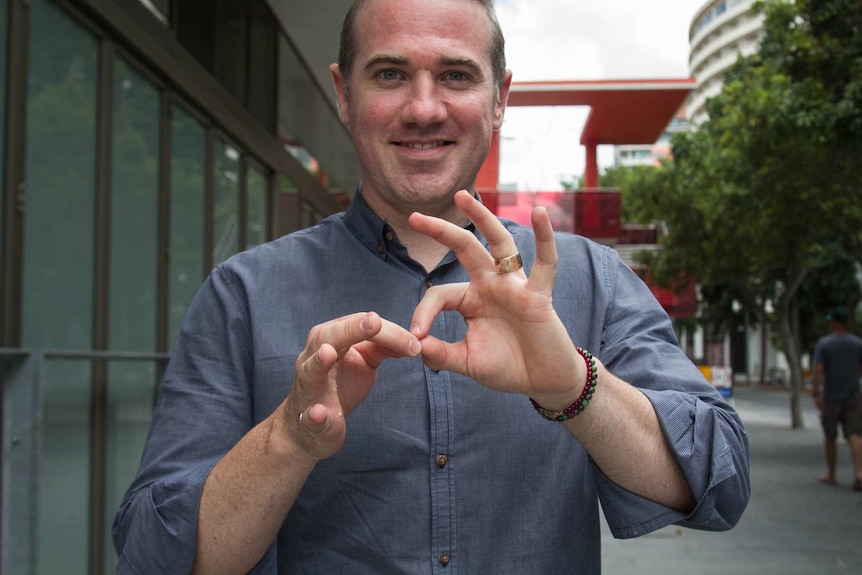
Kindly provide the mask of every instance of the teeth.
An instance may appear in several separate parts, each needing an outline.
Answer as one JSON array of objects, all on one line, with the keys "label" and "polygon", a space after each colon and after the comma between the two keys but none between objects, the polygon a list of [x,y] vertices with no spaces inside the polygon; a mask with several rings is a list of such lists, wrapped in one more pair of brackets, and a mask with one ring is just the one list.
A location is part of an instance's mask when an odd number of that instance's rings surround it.
[{"label": "teeth", "polygon": [[423,144],[419,143],[407,143],[406,146],[412,148],[420,150],[424,150],[433,148],[441,144],[438,142],[431,143],[427,143]]}]

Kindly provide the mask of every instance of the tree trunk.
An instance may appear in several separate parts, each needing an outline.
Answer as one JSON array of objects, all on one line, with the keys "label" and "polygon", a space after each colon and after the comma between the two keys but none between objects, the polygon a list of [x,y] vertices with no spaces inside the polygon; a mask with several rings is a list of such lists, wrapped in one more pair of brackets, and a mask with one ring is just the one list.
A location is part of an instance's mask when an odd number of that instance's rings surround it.
[{"label": "tree trunk", "polygon": [[798,330],[794,328],[798,323],[796,299],[796,295],[807,270],[800,270],[792,281],[787,284],[779,297],[778,316],[779,330],[790,372],[790,396],[791,428],[796,429],[804,429],[804,422],[801,406],[802,380],[801,357],[799,340],[797,336]]},{"label": "tree trunk", "polygon": [[760,354],[759,385],[762,385],[766,383],[767,346],[768,340],[767,336],[768,328],[768,323],[765,311],[761,308],[758,312],[760,331]]}]

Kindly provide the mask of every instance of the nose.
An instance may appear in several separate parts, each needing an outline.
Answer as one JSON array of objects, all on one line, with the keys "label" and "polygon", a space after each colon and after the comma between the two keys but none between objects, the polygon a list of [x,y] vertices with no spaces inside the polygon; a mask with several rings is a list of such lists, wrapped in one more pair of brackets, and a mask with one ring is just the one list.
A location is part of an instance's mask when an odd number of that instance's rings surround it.
[{"label": "nose", "polygon": [[414,78],[408,96],[409,100],[405,103],[402,116],[403,122],[416,124],[423,127],[444,121],[447,115],[447,108],[441,93],[441,88],[430,74],[419,74]]}]

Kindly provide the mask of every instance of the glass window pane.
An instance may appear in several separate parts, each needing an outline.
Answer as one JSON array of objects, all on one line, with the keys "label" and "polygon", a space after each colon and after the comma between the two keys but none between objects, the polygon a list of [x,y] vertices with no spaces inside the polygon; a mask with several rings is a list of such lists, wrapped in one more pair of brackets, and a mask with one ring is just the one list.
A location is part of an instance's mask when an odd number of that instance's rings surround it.
[{"label": "glass window pane", "polygon": [[245,104],[245,85],[248,48],[248,9],[246,5],[247,0],[217,0],[207,7],[207,11],[214,11],[215,15],[214,29],[215,33],[213,65],[213,72],[222,85],[241,103]]},{"label": "glass window pane", "polygon": [[91,369],[89,361],[53,361],[44,361],[42,368],[41,387],[42,406],[41,451],[38,482],[38,573],[42,575],[67,574],[71,575],[88,573],[89,555],[88,551],[90,484],[90,393]]},{"label": "glass window pane", "polygon": [[251,13],[251,31],[249,39],[249,49],[250,53],[247,83],[247,108],[270,132],[275,132],[277,68],[276,64],[278,47],[277,39],[278,23],[264,0],[256,0],[250,3]]},{"label": "glass window pane", "polygon": [[246,187],[246,234],[245,249],[267,242],[268,237],[269,206],[268,197],[268,180],[264,173],[250,165],[247,172]]},{"label": "glass window pane", "polygon": [[172,111],[172,129],[169,256],[169,338],[172,343],[187,308],[204,277],[204,254],[205,132],[203,126],[179,107],[173,106]]},{"label": "glass window pane", "polygon": [[175,31],[178,40],[206,69],[212,71],[213,67],[215,36],[215,23],[214,12],[212,8],[212,0],[183,0],[176,3],[173,14]]},{"label": "glass window pane", "polygon": [[139,0],[163,22],[167,23],[170,15],[170,4],[169,0]]},{"label": "glass window pane", "polygon": [[112,171],[111,227],[110,349],[121,351],[155,351],[156,335],[156,307],[158,203],[159,94],[157,89],[120,59],[115,66]]},{"label": "glass window pane", "polygon": [[24,250],[22,339],[25,346],[90,349],[91,345],[92,308],[96,108],[98,46],[96,40],[48,0],[35,0],[31,3],[27,119],[26,175],[27,179]]},{"label": "glass window pane", "polygon": [[114,566],[117,558],[111,535],[111,528],[115,514],[126,491],[136,474],[152,415],[156,392],[157,368],[155,362],[110,362],[108,369],[108,406],[106,472],[105,567]]},{"label": "glass window pane", "polygon": [[[6,63],[8,59],[7,52],[7,21],[8,5],[7,0],[0,0],[0,86],[6,86]],[[5,89],[0,90],[0,134],[5,134],[5,115],[3,112],[5,109]],[[2,269],[3,240],[4,236],[3,229],[3,224],[2,209],[0,209],[0,269]],[[0,182],[4,180],[5,174],[5,161],[0,158]],[[5,159],[5,139],[0,137],[0,157]],[[0,333],[3,332],[4,319],[2,315],[2,306],[0,306]],[[0,297],[2,297],[2,291],[0,291]]]},{"label": "glass window pane", "polygon": [[213,265],[217,265],[239,250],[239,223],[240,159],[238,151],[221,140],[217,140],[215,147],[214,170],[213,229],[213,249],[212,253]]}]

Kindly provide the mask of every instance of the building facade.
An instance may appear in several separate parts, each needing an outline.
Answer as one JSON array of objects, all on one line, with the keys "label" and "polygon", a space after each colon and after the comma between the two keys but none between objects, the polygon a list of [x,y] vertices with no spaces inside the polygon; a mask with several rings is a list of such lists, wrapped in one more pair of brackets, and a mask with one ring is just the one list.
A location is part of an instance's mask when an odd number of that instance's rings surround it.
[{"label": "building facade", "polygon": [[[305,226],[343,208],[359,176],[348,132],[339,122],[330,91],[308,62],[310,47],[301,52],[289,28],[313,30],[315,21],[298,4],[263,0],[0,0],[0,77],[2,81],[2,217],[0,223],[0,437],[2,444],[0,515],[0,573],[97,574],[114,572],[115,556],[110,538],[112,517],[137,468],[159,381],[186,306],[211,268],[234,253]],[[346,1],[325,3],[338,18],[327,24],[339,28]],[[338,36],[317,34],[335,53]]]},{"label": "building facade", "polygon": [[753,12],[752,7],[756,0],[710,0],[699,9],[692,20],[689,32],[690,46],[689,67],[691,75],[697,79],[697,84],[687,101],[687,118],[694,126],[702,123],[708,116],[706,109],[706,101],[721,92],[725,71],[736,62],[738,55],[747,56],[757,51],[763,23],[763,15]]}]

